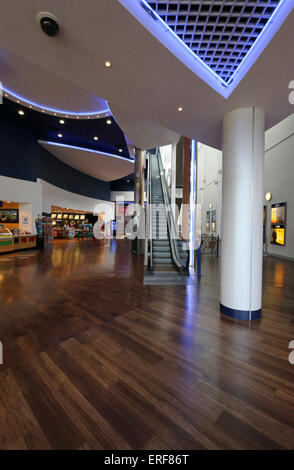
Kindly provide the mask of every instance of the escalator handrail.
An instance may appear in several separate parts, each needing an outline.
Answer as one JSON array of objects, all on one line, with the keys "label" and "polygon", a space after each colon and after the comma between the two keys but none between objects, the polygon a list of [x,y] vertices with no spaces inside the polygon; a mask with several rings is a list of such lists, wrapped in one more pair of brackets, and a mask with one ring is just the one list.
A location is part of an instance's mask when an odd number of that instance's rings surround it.
[{"label": "escalator handrail", "polygon": [[152,202],[151,167],[151,157],[149,153],[148,158],[148,162],[147,185],[147,213],[146,236],[146,242],[145,244],[148,261],[148,266],[150,271],[153,272],[153,256],[152,233],[153,229],[152,224]]}]

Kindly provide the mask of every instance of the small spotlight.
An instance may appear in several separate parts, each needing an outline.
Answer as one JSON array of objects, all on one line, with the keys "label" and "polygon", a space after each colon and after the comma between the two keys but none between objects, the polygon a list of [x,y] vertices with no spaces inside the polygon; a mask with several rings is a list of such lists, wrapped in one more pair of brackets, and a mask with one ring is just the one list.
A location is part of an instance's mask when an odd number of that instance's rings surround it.
[{"label": "small spotlight", "polygon": [[106,68],[111,68],[112,67],[112,63],[109,61],[105,61],[104,65],[105,65]]},{"label": "small spotlight", "polygon": [[109,119],[105,122],[109,125],[113,124],[111,123],[113,122]]},{"label": "small spotlight", "polygon": [[94,136],[94,140],[97,141],[100,139],[96,136]]},{"label": "small spotlight", "polygon": [[24,115],[24,111],[22,110],[18,110],[18,114],[22,116]]},{"label": "small spotlight", "polygon": [[60,119],[59,122],[61,124],[65,124],[65,121],[62,119]]},{"label": "small spotlight", "polygon": [[183,111],[183,107],[179,106],[178,109],[179,112],[182,112]]},{"label": "small spotlight", "polygon": [[60,133],[58,133],[58,137],[61,138],[64,136]]}]

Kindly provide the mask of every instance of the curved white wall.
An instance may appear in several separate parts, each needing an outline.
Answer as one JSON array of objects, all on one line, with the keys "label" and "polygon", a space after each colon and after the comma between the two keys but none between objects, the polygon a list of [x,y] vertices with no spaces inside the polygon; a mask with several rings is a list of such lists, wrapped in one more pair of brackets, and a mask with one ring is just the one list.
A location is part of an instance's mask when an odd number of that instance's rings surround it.
[{"label": "curved white wall", "polygon": [[22,218],[25,214],[29,219],[29,224],[22,228],[32,233],[36,234],[35,218],[43,212],[47,213],[51,213],[51,206],[53,205],[65,208],[80,210],[92,212],[97,204],[105,203],[109,205],[113,215],[115,206],[113,202],[90,198],[66,191],[61,189],[42,180],[36,182],[32,182],[8,177],[0,176],[0,201],[8,201],[20,203],[19,209],[20,221],[20,227]]}]

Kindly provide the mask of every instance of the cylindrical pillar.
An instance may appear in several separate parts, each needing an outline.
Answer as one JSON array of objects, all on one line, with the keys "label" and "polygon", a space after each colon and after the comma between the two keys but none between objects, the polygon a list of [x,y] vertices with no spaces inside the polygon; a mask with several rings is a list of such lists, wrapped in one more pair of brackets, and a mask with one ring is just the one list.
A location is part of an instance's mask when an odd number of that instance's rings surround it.
[{"label": "cylindrical pillar", "polygon": [[140,255],[144,254],[144,247],[145,221],[143,216],[144,204],[144,196],[145,186],[144,169],[145,155],[143,150],[136,148],[135,151],[136,160],[135,161],[135,166],[134,185],[135,183],[134,192],[134,202],[142,207],[142,211],[138,214],[136,210],[135,214],[137,218],[137,231],[138,235],[136,239],[133,240],[132,245],[132,252],[140,256]]},{"label": "cylindrical pillar", "polygon": [[261,317],[262,291],[263,221],[263,198],[264,148],[265,118],[263,110],[256,108],[244,108],[230,112],[225,116],[223,124],[223,170],[222,201],[223,205],[222,216],[221,265],[221,313],[232,318],[245,321],[256,320]]},{"label": "cylindrical pillar", "polygon": [[189,205],[190,203],[190,177],[191,155],[191,139],[184,137],[184,144],[183,167],[183,189],[182,212],[182,236],[184,240],[188,240],[189,238],[190,211]]}]

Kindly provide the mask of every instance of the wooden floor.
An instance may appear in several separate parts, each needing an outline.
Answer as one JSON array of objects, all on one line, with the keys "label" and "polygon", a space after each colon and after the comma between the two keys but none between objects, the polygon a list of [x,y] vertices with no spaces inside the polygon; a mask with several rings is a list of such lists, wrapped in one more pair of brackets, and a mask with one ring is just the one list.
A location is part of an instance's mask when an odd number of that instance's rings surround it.
[{"label": "wooden floor", "polygon": [[219,300],[218,259],[206,257],[203,267],[203,277],[197,286],[142,286],[143,267],[140,260],[130,254],[129,242],[123,241],[104,244],[82,240],[55,242],[53,248],[44,253],[28,252],[0,256],[0,337],[4,350],[4,365],[0,366],[0,449],[289,449],[294,448],[294,367],[288,363],[288,343],[294,339],[294,263],[267,257],[264,261],[264,296],[262,321],[249,327],[221,319],[218,310]]}]

